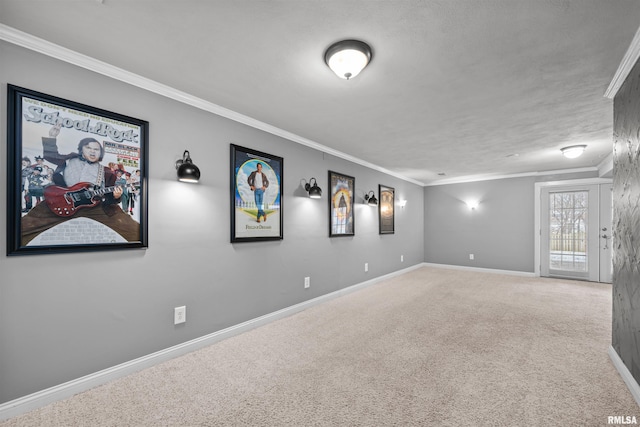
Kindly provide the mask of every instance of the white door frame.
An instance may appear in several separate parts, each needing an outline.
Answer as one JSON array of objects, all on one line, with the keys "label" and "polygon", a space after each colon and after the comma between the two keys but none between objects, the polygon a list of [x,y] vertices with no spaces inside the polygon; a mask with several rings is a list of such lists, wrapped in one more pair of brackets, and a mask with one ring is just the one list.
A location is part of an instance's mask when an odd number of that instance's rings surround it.
[{"label": "white door frame", "polygon": [[534,185],[534,247],[534,273],[536,277],[540,277],[541,273],[541,199],[542,187],[559,187],[575,185],[606,184],[612,184],[612,178],[588,178],[586,179],[578,179],[559,181],[537,182]]},{"label": "white door frame", "polygon": [[[613,227],[612,206],[613,202],[612,193],[612,184],[600,185],[600,222],[598,234],[599,234],[600,262],[600,282],[605,283],[612,283],[613,270],[612,261],[613,242],[612,237]],[[603,222],[610,224],[605,231],[603,228]],[[608,236],[603,247],[602,243],[604,235]],[[603,197],[603,195],[609,197]]]}]

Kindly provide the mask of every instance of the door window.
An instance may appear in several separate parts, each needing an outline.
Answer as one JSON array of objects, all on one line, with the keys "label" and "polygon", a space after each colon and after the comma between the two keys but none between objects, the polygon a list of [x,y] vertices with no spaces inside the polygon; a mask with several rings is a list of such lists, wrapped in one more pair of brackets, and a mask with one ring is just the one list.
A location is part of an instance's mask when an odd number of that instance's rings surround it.
[{"label": "door window", "polygon": [[588,264],[588,206],[589,202],[588,191],[570,191],[568,192],[554,192],[549,194],[549,228],[550,235],[549,266],[550,270],[559,270],[586,273]]}]

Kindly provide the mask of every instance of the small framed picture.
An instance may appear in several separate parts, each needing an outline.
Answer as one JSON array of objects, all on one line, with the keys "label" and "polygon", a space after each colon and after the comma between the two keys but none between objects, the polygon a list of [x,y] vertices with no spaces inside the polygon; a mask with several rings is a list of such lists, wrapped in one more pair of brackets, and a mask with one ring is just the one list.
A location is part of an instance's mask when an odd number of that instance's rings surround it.
[{"label": "small framed picture", "polygon": [[8,255],[88,251],[147,247],[147,216],[148,123],[145,121],[8,84],[8,150],[7,239]]},{"label": "small framed picture", "polygon": [[231,243],[242,242],[283,239],[282,191],[283,173],[283,158],[255,150],[231,144]]},{"label": "small framed picture", "polygon": [[354,200],[355,178],[347,175],[331,171],[329,171],[329,186],[330,190],[329,207],[329,222],[330,226],[329,233],[330,237],[345,236],[352,236],[355,234],[354,205]]},{"label": "small framed picture", "polygon": [[394,216],[395,196],[395,192],[394,188],[381,185],[379,185],[379,204],[378,208],[379,218],[379,234],[394,234]]}]

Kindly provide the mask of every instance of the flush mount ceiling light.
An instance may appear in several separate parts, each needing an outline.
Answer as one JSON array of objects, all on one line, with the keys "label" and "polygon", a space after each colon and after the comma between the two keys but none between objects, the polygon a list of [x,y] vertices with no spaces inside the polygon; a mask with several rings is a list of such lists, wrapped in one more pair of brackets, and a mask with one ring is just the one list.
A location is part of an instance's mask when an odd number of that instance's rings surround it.
[{"label": "flush mount ceiling light", "polygon": [[358,75],[368,64],[372,58],[372,52],[369,45],[359,40],[344,40],[333,44],[325,51],[325,62],[334,73],[339,77],[348,80]]},{"label": "flush mount ceiling light", "polygon": [[562,148],[561,151],[564,156],[571,159],[579,157],[584,151],[586,147],[586,145],[573,145],[575,146],[570,146]]}]

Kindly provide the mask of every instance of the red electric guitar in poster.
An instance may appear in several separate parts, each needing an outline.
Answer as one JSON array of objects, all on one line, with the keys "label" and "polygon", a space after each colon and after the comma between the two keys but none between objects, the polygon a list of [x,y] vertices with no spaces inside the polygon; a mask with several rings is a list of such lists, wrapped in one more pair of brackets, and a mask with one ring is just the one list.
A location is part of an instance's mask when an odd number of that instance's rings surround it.
[{"label": "red electric guitar in poster", "polygon": [[95,206],[101,202],[103,195],[114,192],[119,186],[93,189],[93,184],[82,182],[67,188],[52,185],[44,188],[44,200],[52,212],[57,215],[63,217],[69,217],[75,215],[79,209]]}]

